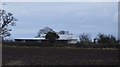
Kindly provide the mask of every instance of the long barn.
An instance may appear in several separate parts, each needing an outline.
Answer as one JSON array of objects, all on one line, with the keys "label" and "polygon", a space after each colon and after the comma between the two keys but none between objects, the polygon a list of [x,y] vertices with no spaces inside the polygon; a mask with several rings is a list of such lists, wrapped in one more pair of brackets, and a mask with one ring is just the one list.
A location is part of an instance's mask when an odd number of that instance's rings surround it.
[{"label": "long barn", "polygon": [[[67,36],[63,35],[60,35],[60,38],[56,40],[58,41],[56,42],[62,42],[66,43],[75,44],[77,43],[77,38],[74,38],[70,36],[66,35]],[[15,38],[14,41],[16,41],[19,42],[17,41],[22,42],[46,42],[47,40],[43,37],[39,37],[41,38]]]}]

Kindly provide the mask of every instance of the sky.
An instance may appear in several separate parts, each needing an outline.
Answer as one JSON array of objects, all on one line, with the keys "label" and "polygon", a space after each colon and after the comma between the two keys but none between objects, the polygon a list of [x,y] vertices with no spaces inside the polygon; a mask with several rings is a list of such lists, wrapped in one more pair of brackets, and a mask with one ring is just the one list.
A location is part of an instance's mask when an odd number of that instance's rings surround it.
[{"label": "sky", "polygon": [[119,2],[119,0],[2,0],[0,1],[7,2]]},{"label": "sky", "polygon": [[16,21],[16,26],[11,27],[12,29],[11,34],[11,38],[29,37],[33,37],[37,35],[37,32],[41,29],[45,27],[49,27],[58,32],[58,31],[62,30],[66,30],[71,32],[72,33],[77,36],[83,33],[88,33],[93,38],[97,36],[97,34],[102,33],[109,35],[109,34],[113,35],[117,37],[118,35],[118,3],[116,2],[6,2],[5,5],[1,6],[8,12],[11,12],[18,21]]}]

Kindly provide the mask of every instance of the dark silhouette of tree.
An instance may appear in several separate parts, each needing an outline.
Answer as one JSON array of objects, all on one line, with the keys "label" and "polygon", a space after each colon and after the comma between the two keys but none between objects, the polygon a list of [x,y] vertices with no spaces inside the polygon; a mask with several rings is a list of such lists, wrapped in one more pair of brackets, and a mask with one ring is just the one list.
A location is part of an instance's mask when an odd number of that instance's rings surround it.
[{"label": "dark silhouette of tree", "polygon": [[4,38],[11,35],[9,31],[13,31],[8,27],[11,26],[15,26],[15,22],[13,21],[17,21],[14,17],[12,13],[8,13],[4,10],[0,10],[0,26],[1,24],[0,29],[0,37]]},{"label": "dark silhouette of tree", "polygon": [[46,27],[44,28],[39,30],[37,34],[38,35],[34,37],[42,37],[42,35],[44,35],[48,33],[49,32],[53,32],[53,29],[49,28],[50,27]]},{"label": "dark silhouette of tree", "polygon": [[86,45],[90,44],[92,42],[90,37],[89,34],[86,34],[84,33],[79,36],[80,42],[81,44]]},{"label": "dark silhouette of tree", "polygon": [[48,32],[45,37],[47,41],[48,40],[51,44],[55,43],[56,39],[60,38],[59,37],[59,35],[55,32]]},{"label": "dark silhouette of tree", "polygon": [[71,35],[73,34],[68,31],[62,30],[57,33],[63,35],[65,34],[70,35]]},{"label": "dark silhouette of tree", "polygon": [[101,34],[102,33],[98,34],[98,41],[97,42],[101,44],[113,44],[117,43],[117,42],[116,38],[112,35],[109,35]]}]

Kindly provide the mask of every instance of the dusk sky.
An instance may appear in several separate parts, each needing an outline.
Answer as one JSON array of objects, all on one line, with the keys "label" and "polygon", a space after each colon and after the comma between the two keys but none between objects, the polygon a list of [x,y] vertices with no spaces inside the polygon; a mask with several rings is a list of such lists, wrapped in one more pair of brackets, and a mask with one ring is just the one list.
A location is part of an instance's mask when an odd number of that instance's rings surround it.
[{"label": "dusk sky", "polygon": [[117,37],[118,35],[118,3],[116,2],[17,2],[11,2],[7,3],[5,4],[7,5],[3,5],[3,9],[4,9],[8,12],[9,12],[13,13],[14,17],[19,20],[17,21],[16,22],[16,26],[11,27],[12,29],[11,34],[11,38],[32,37],[36,36],[38,31],[43,28],[45,27],[49,27],[56,31],[65,30],[69,31],[75,35],[78,36],[79,34],[86,33],[90,34],[91,37],[96,37],[99,32],[109,35],[107,34],[111,34]]}]

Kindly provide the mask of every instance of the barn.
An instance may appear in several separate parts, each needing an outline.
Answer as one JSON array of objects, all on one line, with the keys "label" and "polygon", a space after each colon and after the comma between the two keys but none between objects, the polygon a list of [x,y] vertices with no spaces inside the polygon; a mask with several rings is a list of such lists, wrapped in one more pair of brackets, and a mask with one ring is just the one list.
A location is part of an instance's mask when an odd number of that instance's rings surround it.
[{"label": "barn", "polygon": [[[72,44],[76,44],[77,42],[77,38],[74,37],[70,35],[58,35],[61,37],[55,41],[60,42]],[[46,42],[47,41],[44,36],[43,37],[35,38],[15,38],[14,41],[16,41],[19,42],[17,41],[22,42]]]}]

